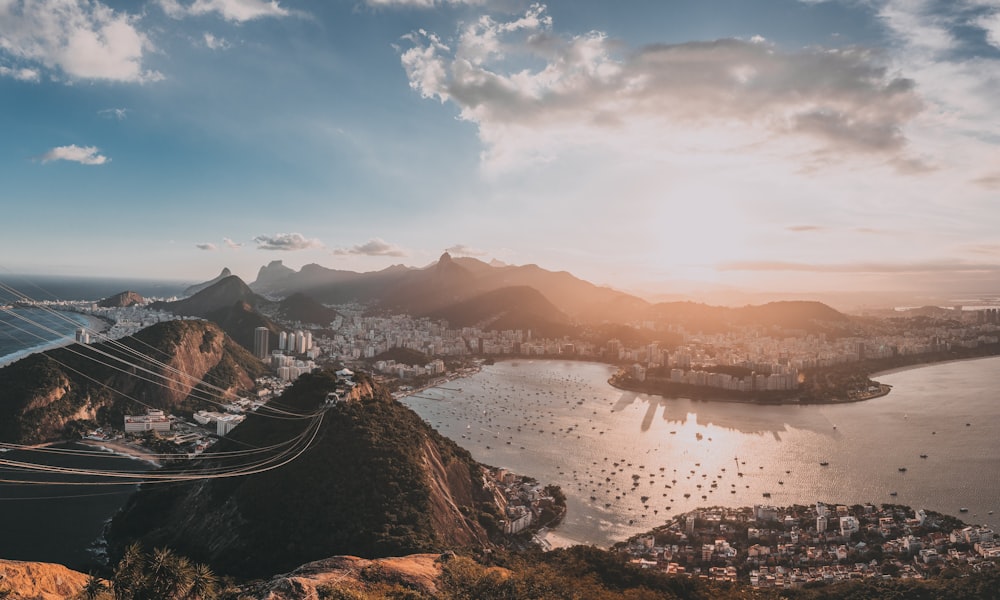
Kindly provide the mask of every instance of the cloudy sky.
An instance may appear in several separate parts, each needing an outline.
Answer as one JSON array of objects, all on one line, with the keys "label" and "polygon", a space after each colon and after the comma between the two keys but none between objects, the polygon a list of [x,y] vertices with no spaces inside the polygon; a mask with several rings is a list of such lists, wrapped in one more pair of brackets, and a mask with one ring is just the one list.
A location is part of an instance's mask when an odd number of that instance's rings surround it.
[{"label": "cloudy sky", "polygon": [[368,271],[396,264],[425,265],[444,251],[568,271],[599,283],[644,290],[729,286],[790,290],[954,286],[956,291],[1000,289],[1000,0],[557,0],[545,3],[487,0],[0,0],[0,269],[8,272],[140,276],[203,280],[227,266],[249,281],[270,260]]}]

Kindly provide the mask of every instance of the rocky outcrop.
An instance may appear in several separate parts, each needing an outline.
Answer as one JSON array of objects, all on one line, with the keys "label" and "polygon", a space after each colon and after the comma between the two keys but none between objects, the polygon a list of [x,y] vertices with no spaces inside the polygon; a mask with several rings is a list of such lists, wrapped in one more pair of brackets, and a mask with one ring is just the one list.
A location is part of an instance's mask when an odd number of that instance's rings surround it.
[{"label": "rocky outcrop", "polygon": [[0,559],[0,597],[4,591],[11,591],[11,600],[62,600],[72,598],[82,590],[88,579],[87,575],[69,569],[61,565],[49,563],[14,561]]},{"label": "rocky outcrop", "polygon": [[[199,389],[203,381],[232,393],[253,388],[255,378],[265,372],[264,365],[231,340],[216,325],[203,321],[172,321],[155,325],[114,343],[104,343],[91,346],[74,345],[33,355],[0,370],[0,440],[18,443],[40,443],[68,437],[67,427],[76,422],[95,421],[121,426],[122,414],[134,414],[145,408],[130,399],[136,399],[147,405],[171,411],[190,411],[205,404],[204,398],[212,396]],[[151,358],[140,358],[128,348]]]},{"label": "rocky outcrop", "polygon": [[407,556],[369,560],[353,556],[337,556],[305,564],[289,573],[277,576],[266,582],[247,586],[242,591],[245,596],[258,600],[305,600],[319,597],[319,591],[327,588],[365,592],[375,585],[389,585],[398,586],[434,597],[438,593],[437,580],[441,573],[442,556],[438,554],[416,554]]},{"label": "rocky outcrop", "polygon": [[141,295],[133,291],[124,291],[104,299],[98,302],[98,306],[104,308],[118,308],[144,304],[145,300]]}]

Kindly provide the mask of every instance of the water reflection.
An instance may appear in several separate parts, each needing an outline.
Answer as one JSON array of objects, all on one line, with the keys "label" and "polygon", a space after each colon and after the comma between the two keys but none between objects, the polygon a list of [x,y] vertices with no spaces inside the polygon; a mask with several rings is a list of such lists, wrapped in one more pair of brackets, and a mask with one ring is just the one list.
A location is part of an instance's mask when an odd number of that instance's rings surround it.
[{"label": "water reflection", "polygon": [[[988,502],[995,502],[1000,484],[981,475],[1000,471],[1000,406],[970,408],[993,420],[970,436],[964,422],[954,423],[983,393],[962,394],[962,388],[976,379],[970,375],[949,376],[952,405],[944,415],[933,384],[908,388],[905,374],[895,374],[897,389],[885,398],[854,404],[815,406],[765,406],[665,398],[617,390],[606,384],[612,369],[598,364],[524,361],[519,364],[498,363],[475,376],[405,401],[441,432],[470,450],[478,460],[512,469],[564,487],[571,509],[558,533],[571,540],[605,545],[663,522],[668,514],[707,505],[741,506],[765,501],[777,504],[808,503],[818,500],[856,503],[896,501],[947,512],[957,489],[967,490],[961,504],[986,515]],[[978,369],[987,387],[1000,384],[995,370]]]}]

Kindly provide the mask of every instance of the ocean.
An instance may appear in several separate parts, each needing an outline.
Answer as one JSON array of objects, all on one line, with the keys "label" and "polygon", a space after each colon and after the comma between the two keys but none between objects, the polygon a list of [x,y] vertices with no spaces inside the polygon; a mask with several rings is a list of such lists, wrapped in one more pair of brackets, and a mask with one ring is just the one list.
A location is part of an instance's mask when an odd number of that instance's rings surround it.
[{"label": "ocean", "polygon": [[[0,559],[53,562],[86,572],[101,564],[103,548],[99,541],[106,523],[136,489],[137,485],[108,485],[107,481],[66,475],[28,473],[12,467],[0,465],[0,480],[31,480],[39,483],[0,483]],[[0,460],[19,461],[64,467],[94,469],[112,469],[120,471],[149,471],[148,463],[99,451],[87,446],[71,443],[57,445],[52,448],[89,452],[85,455],[66,455],[27,450],[0,451]],[[43,482],[55,480],[89,484],[85,485],[47,485]]]},{"label": "ocean", "polygon": [[[126,290],[136,291],[146,297],[168,297],[180,294],[188,284],[173,281],[82,278],[76,277],[0,275],[0,306],[21,299],[6,288],[14,288],[21,295],[37,301],[76,300],[97,301]],[[0,311],[0,367],[32,353],[63,344],[74,339],[76,329],[82,326],[92,326],[93,322],[90,317],[70,312],[62,312],[60,318],[40,309],[16,308],[10,309],[16,316]],[[38,323],[35,327],[19,317]]]},{"label": "ocean", "polygon": [[0,366],[13,362],[32,353],[47,349],[74,340],[76,329],[85,326],[91,326],[91,320],[85,315],[69,312],[60,312],[58,316],[38,308],[12,308],[9,312],[0,311]]},{"label": "ocean", "polygon": [[966,521],[1000,527],[1000,405],[995,398],[1000,385],[1000,357],[940,364],[883,375],[875,378],[894,387],[890,395],[864,402],[832,405],[770,406],[666,398],[617,390],[606,382],[615,369],[604,364],[543,360],[512,360],[485,367],[476,375],[424,391],[403,401],[440,432],[469,450],[478,461],[560,485],[568,497],[568,514],[549,537],[554,545],[580,543],[607,546],[670,520],[671,515],[709,506],[792,505],[820,502],[904,504],[954,515]]}]

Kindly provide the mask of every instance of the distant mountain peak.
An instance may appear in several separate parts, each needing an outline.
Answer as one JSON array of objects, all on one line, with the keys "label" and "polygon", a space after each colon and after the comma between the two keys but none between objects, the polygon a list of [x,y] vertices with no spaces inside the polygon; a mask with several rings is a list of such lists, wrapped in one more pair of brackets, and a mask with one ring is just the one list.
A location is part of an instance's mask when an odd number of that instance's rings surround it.
[{"label": "distant mountain peak", "polygon": [[223,280],[224,279],[233,275],[231,271],[228,267],[224,267],[218,276],[208,281],[198,284],[193,285],[184,290],[183,295],[187,296],[191,296]]},{"label": "distant mountain peak", "polygon": [[97,305],[102,308],[125,307],[144,304],[145,300],[141,295],[133,291],[125,291],[101,300]]},{"label": "distant mountain peak", "polygon": [[445,251],[440,257],[438,261],[438,265],[450,263],[452,260],[452,258],[449,252]]}]

